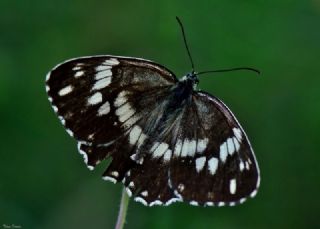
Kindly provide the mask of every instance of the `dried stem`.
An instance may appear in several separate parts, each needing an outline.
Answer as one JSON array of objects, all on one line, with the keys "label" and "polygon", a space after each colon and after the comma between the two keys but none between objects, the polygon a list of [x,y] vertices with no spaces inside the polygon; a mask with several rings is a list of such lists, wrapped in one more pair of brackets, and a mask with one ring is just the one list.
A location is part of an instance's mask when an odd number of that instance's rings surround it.
[{"label": "dried stem", "polygon": [[122,193],[120,207],[118,215],[117,222],[115,228],[116,229],[123,229],[126,217],[129,201],[129,197],[126,192],[125,188],[124,186]]}]

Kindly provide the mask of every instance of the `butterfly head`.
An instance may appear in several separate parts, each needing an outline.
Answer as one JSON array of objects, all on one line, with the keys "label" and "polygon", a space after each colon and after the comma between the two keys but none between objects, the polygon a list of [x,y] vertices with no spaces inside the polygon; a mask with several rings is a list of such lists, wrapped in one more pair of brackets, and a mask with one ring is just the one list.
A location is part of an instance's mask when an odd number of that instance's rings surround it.
[{"label": "butterfly head", "polygon": [[194,84],[198,84],[199,82],[196,72],[193,71],[191,72],[186,75],[186,79],[189,80],[191,80]]}]

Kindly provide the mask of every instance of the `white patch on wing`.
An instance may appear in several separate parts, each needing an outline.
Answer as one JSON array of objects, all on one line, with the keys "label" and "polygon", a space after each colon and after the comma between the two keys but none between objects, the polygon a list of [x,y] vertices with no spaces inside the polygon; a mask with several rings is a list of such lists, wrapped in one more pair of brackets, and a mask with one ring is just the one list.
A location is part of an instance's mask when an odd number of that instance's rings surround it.
[{"label": "white patch on wing", "polygon": [[84,75],[84,71],[79,71],[75,73],[74,77],[77,78],[78,78]]},{"label": "white patch on wing", "polygon": [[178,139],[175,145],[174,154],[176,157],[179,157],[181,152],[182,147],[182,143],[181,139]]},{"label": "white patch on wing", "polygon": [[118,171],[112,171],[111,174],[112,175],[115,177],[118,177],[119,175]]},{"label": "white patch on wing", "polygon": [[129,127],[130,127],[136,123],[140,118],[138,115],[134,115],[132,116],[128,119],[127,119],[123,125],[128,128]]},{"label": "white patch on wing", "polygon": [[246,160],[245,165],[246,169],[249,170],[250,168],[250,166],[248,162]]},{"label": "white patch on wing", "polygon": [[153,151],[153,157],[158,158],[162,156],[168,148],[170,146],[166,143],[163,142],[159,144],[157,148]]},{"label": "white patch on wing", "polygon": [[235,135],[239,142],[241,142],[242,138],[242,133],[240,129],[238,128],[233,128],[234,135]]},{"label": "white patch on wing", "polygon": [[64,96],[70,93],[71,91],[72,93],[73,87],[70,85],[67,86],[63,88],[58,92],[59,96]]},{"label": "white patch on wing", "polygon": [[196,168],[197,172],[200,172],[203,168],[205,164],[206,160],[206,158],[204,155],[203,157],[197,158],[195,162],[196,164]]},{"label": "white patch on wing", "polygon": [[185,139],[183,143],[181,154],[181,157],[183,157],[187,156],[190,148],[189,147],[189,143],[190,143],[189,139]]},{"label": "white patch on wing", "polygon": [[111,77],[106,77],[108,78],[103,78],[95,82],[94,86],[93,86],[92,90],[97,90],[107,87],[111,82]]},{"label": "white patch on wing", "polygon": [[157,147],[158,147],[160,143],[159,142],[155,142],[151,148],[150,151],[153,152],[154,152]]},{"label": "white patch on wing", "polygon": [[118,65],[120,62],[115,58],[111,58],[107,60],[104,62],[104,63],[108,65],[115,66],[113,65]]},{"label": "white patch on wing", "polygon": [[164,162],[170,161],[172,154],[172,150],[169,149],[168,148],[164,154],[163,160],[166,161]]},{"label": "white patch on wing", "polygon": [[116,110],[116,114],[119,118],[120,122],[124,122],[133,115],[134,115],[135,111],[130,105],[131,104],[127,103],[121,106]]},{"label": "white patch on wing", "polygon": [[229,153],[231,155],[234,153],[235,149],[234,142],[233,144],[232,138],[228,138],[227,141],[228,154]]},{"label": "white patch on wing", "polygon": [[232,138],[234,143],[235,149],[237,152],[239,151],[240,147],[240,145],[236,137],[234,137]]},{"label": "white patch on wing", "polygon": [[103,105],[102,104],[98,110],[98,115],[100,116],[108,114],[110,111],[110,105],[108,101],[106,101]]},{"label": "white patch on wing", "polygon": [[245,166],[244,165],[243,161],[240,161],[239,165],[240,171],[243,171]]},{"label": "white patch on wing", "polygon": [[104,78],[112,76],[112,74],[111,70],[107,69],[108,70],[98,72],[97,74],[96,72],[95,79],[95,80],[99,80]]},{"label": "white patch on wing", "polygon": [[162,205],[163,204],[160,200],[156,200],[152,202],[148,205],[151,207],[152,206],[158,205]]},{"label": "white patch on wing", "polygon": [[148,191],[144,191],[140,193],[142,194],[141,195],[145,197],[149,196],[148,195]]},{"label": "white patch on wing", "polygon": [[235,194],[236,190],[236,179],[231,179],[230,182],[229,186],[230,192],[231,194]]},{"label": "white patch on wing", "polygon": [[112,68],[111,66],[107,65],[100,65],[98,66],[94,69],[98,72],[108,70]]},{"label": "white patch on wing", "polygon": [[192,156],[194,156],[196,151],[197,143],[195,140],[191,140],[189,143],[188,152],[188,156],[194,157]]},{"label": "white patch on wing", "polygon": [[131,130],[129,136],[129,141],[131,145],[135,145],[138,140],[139,139],[142,132],[142,129],[137,125],[135,125]]},{"label": "white patch on wing", "polygon": [[109,181],[115,184],[117,181],[115,178],[107,176],[102,177],[103,180]]},{"label": "white patch on wing", "polygon": [[139,202],[146,206],[149,205],[147,203],[143,198],[139,197],[136,197],[133,199],[137,202]]},{"label": "white patch on wing", "polygon": [[79,63],[75,65],[72,69],[73,71],[77,71],[81,69],[83,64],[81,63]]},{"label": "white patch on wing", "polygon": [[147,137],[147,135],[146,135],[142,132],[139,138],[137,143],[137,147],[140,148],[144,142]]},{"label": "white patch on wing", "polygon": [[123,91],[119,93],[114,103],[114,104],[116,107],[120,107],[122,105],[127,102],[127,100],[126,96],[128,95],[128,91]]},{"label": "white patch on wing", "polygon": [[225,162],[228,154],[227,143],[228,142],[223,142],[225,143],[221,144],[220,149],[219,156],[220,154],[220,160],[223,162]]},{"label": "white patch on wing", "polygon": [[214,175],[215,174],[218,167],[218,159],[214,157],[213,157],[209,160],[208,161],[208,168],[211,175]]},{"label": "white patch on wing", "polygon": [[207,138],[203,139],[198,139],[197,146],[197,152],[201,153],[206,149],[209,139]]},{"label": "white patch on wing", "polygon": [[92,96],[88,98],[88,104],[91,105],[95,105],[102,102],[102,94],[100,92],[96,92],[96,93],[92,95]]}]

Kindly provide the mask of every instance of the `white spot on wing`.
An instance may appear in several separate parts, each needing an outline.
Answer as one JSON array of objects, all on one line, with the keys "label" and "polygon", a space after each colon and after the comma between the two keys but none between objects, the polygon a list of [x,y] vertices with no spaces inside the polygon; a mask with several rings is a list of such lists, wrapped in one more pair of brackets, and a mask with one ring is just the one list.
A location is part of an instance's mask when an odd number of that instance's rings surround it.
[{"label": "white spot on wing", "polygon": [[91,105],[95,105],[102,102],[102,94],[100,92],[96,92],[96,93],[92,95],[92,96],[88,98],[88,104]]},{"label": "white spot on wing", "polygon": [[200,172],[203,168],[205,164],[206,160],[206,158],[204,155],[203,157],[197,158],[195,162],[196,164],[196,168],[197,172]]},{"label": "white spot on wing", "polygon": [[245,166],[244,165],[243,161],[240,161],[239,165],[240,171],[243,171]]},{"label": "white spot on wing", "polygon": [[239,202],[241,204],[245,202],[247,198],[241,198]]},{"label": "white spot on wing", "polygon": [[190,201],[190,205],[197,206],[198,206],[198,202],[196,201]]},{"label": "white spot on wing", "polygon": [[197,143],[195,140],[191,140],[189,143],[188,152],[188,156],[194,157],[192,156],[194,156],[196,151]]},{"label": "white spot on wing", "polygon": [[208,138],[204,138],[206,139],[199,139],[197,143],[197,152],[201,153],[206,149],[208,142]]},{"label": "white spot on wing", "polygon": [[234,152],[235,150],[235,148],[232,138],[228,138],[227,141],[228,152],[231,156]]},{"label": "white spot on wing", "polygon": [[120,174],[116,171],[112,171],[111,174],[112,175],[115,177],[118,177],[119,175]]},{"label": "white spot on wing", "polygon": [[102,177],[103,180],[109,181],[113,183],[116,183],[117,181],[115,178],[107,176]]},{"label": "white spot on wing", "polygon": [[111,66],[105,65],[100,65],[98,66],[94,69],[98,72],[108,70],[112,68]]},{"label": "white spot on wing", "polygon": [[102,104],[98,110],[98,115],[100,116],[108,114],[110,111],[110,105],[108,101],[106,101],[103,105]]},{"label": "white spot on wing", "polygon": [[142,146],[144,142],[147,137],[148,136],[143,133],[142,132],[138,140],[137,144],[138,148]]},{"label": "white spot on wing", "polygon": [[81,149],[81,144],[82,143],[78,142],[77,147],[78,147],[78,151],[83,157],[85,164],[89,163],[88,162],[88,157],[86,153],[86,152]]},{"label": "white spot on wing", "polygon": [[234,143],[235,149],[237,152],[239,151],[240,147],[240,145],[236,137],[234,137],[232,138]]},{"label": "white spot on wing", "polygon": [[253,191],[250,195],[251,198],[252,196],[252,198],[256,196],[257,192],[257,189]]},{"label": "white spot on wing", "polygon": [[236,179],[231,179],[230,182],[229,186],[230,192],[231,194],[235,194],[236,190]]},{"label": "white spot on wing", "polygon": [[114,103],[114,104],[116,107],[120,107],[122,105],[127,102],[127,98],[126,97],[128,93],[127,91],[123,91],[119,93]]},{"label": "white spot on wing", "polygon": [[130,105],[131,104],[127,103],[119,107],[116,111],[116,115],[120,116],[119,117],[119,120],[122,122],[124,122],[133,115],[134,115],[135,111]]},{"label": "white spot on wing", "polygon": [[126,127],[130,127],[134,125],[140,118],[138,115],[134,115],[132,116],[128,119],[125,121],[124,126]]},{"label": "white spot on wing", "polygon": [[175,156],[179,157],[181,152],[182,146],[182,142],[180,138],[176,143],[175,145],[174,154]]},{"label": "white spot on wing", "polygon": [[159,142],[155,142],[151,148],[150,150],[151,152],[155,151],[155,150],[159,145],[160,143]]},{"label": "white spot on wing", "polygon": [[70,85],[67,86],[63,88],[58,92],[59,96],[64,96],[70,93],[71,91],[72,93],[73,87]]},{"label": "white spot on wing", "polygon": [[247,160],[245,163],[245,166],[248,171],[250,168],[250,166]]},{"label": "white spot on wing", "polygon": [[111,77],[106,77],[108,78],[103,78],[97,81],[96,82],[93,87],[92,90],[97,90],[107,87],[111,82]]},{"label": "white spot on wing", "polygon": [[84,71],[80,71],[76,72],[77,73],[73,76],[76,78],[78,78],[84,75]]},{"label": "white spot on wing", "polygon": [[104,63],[108,65],[115,66],[113,65],[118,65],[119,63],[119,61],[118,60],[114,58],[109,58],[111,59],[106,60]]},{"label": "white spot on wing", "polygon": [[98,72],[95,76],[95,80],[99,80],[104,78],[112,76],[112,74],[111,70],[108,69],[108,70]]},{"label": "white spot on wing", "polygon": [[163,204],[160,200],[156,200],[152,202],[148,205],[150,206],[161,205]]},{"label": "white spot on wing", "polygon": [[228,154],[227,146],[227,142],[223,142],[225,143],[221,144],[220,149],[219,156],[220,154],[220,160],[223,162],[225,162]]},{"label": "white spot on wing", "polygon": [[157,158],[162,156],[168,148],[170,146],[166,143],[162,142],[163,143],[160,143],[156,149],[155,149],[153,153],[153,157]]},{"label": "white spot on wing", "polygon": [[218,159],[214,157],[213,157],[209,160],[208,161],[208,168],[211,175],[214,175],[218,167]]},{"label": "white spot on wing", "polygon": [[147,203],[143,198],[139,197],[136,197],[133,199],[137,202],[139,202],[146,206],[149,205]]},{"label": "white spot on wing", "polygon": [[167,206],[175,202],[177,202],[182,201],[178,198],[173,198],[169,200],[165,203],[165,206]]},{"label": "white spot on wing", "polygon": [[241,142],[242,138],[242,134],[240,129],[238,128],[233,128],[234,135],[235,135],[239,142]]},{"label": "white spot on wing", "polygon": [[189,143],[190,143],[189,139],[185,139],[183,143],[181,154],[181,157],[183,157],[187,156],[190,148],[189,147]]},{"label": "white spot on wing", "polygon": [[131,145],[135,145],[139,138],[142,131],[142,129],[137,125],[135,125],[131,130],[129,136],[129,141]]},{"label": "white spot on wing", "polygon": [[145,197],[148,196],[148,191],[145,191],[141,192],[141,195]]},{"label": "white spot on wing", "polygon": [[172,150],[168,149],[167,149],[164,155],[163,160],[166,161],[170,161],[172,154]]},{"label": "white spot on wing", "polygon": [[220,207],[225,206],[225,202],[218,202],[217,206]]}]

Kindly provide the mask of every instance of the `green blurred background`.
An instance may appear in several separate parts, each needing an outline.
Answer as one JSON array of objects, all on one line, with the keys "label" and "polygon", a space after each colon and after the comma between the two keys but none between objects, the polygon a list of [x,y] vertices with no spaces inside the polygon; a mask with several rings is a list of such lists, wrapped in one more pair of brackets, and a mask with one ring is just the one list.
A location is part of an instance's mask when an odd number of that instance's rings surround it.
[{"label": "green blurred background", "polygon": [[176,15],[180,16],[184,23],[197,71],[242,66],[253,66],[263,71],[261,78],[250,72],[223,73],[201,77],[200,87],[222,99],[236,114],[250,138],[260,165],[262,178],[261,188],[256,198],[236,207],[208,208],[195,207],[180,203],[165,207],[146,207],[138,203],[130,202],[126,228],[320,228],[320,156],[319,152],[320,102],[320,78],[319,74],[320,48],[320,0],[290,0],[274,1],[258,0],[196,1],[192,0],[132,1],[43,1],[9,1],[0,0],[0,7],[0,164],[0,228],[13,224],[26,228],[44,229],[67,228],[113,228],[116,219],[122,187],[102,180],[100,176],[103,166],[90,173],[76,149],[76,142],[67,135],[48,103],[44,85],[45,75],[56,64],[70,58],[87,55],[108,54],[141,57],[153,60],[168,67],[180,77],[190,70],[179,28],[175,20]]}]

